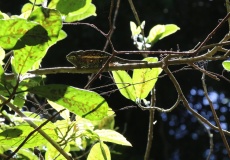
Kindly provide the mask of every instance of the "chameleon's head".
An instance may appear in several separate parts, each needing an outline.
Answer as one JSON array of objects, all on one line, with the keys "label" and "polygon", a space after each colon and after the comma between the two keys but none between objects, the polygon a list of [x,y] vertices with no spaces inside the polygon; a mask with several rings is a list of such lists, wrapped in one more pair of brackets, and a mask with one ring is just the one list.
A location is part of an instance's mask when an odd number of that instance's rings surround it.
[{"label": "chameleon's head", "polygon": [[75,66],[79,68],[79,67],[82,68],[80,67],[81,61],[80,63],[82,55],[82,53],[85,51],[73,51],[69,53],[66,57],[67,60]]}]

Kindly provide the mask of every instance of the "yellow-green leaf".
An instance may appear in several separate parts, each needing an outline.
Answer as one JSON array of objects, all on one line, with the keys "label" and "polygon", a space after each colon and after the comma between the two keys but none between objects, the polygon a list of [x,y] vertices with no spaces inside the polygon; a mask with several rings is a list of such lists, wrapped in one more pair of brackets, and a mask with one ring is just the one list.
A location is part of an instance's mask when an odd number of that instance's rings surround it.
[{"label": "yellow-green leaf", "polygon": [[[0,137],[1,145],[9,145],[12,147],[16,147],[20,145],[30,133],[31,132],[34,130],[29,124],[25,123],[20,123],[22,124],[12,127],[13,126],[7,127],[1,127],[0,132]],[[37,146],[40,146],[45,145],[48,143],[44,137],[40,135],[40,134],[36,132],[31,136],[23,146],[23,148],[33,148]],[[55,141],[57,138],[57,136],[55,132],[55,126],[51,123],[47,123],[46,125],[42,127],[42,130],[48,135]],[[38,119],[32,121],[38,126],[40,125],[45,121]]]},{"label": "yellow-green leaf", "polygon": [[179,27],[173,24],[168,24],[166,25],[157,25],[155,26],[151,29],[147,38],[147,43],[151,43],[153,44],[157,42],[159,40],[164,38],[165,37],[174,33],[181,28],[179,28]]},{"label": "yellow-green leaf", "polygon": [[25,45],[27,45],[31,46],[36,45],[40,43],[42,43],[48,40],[48,37],[46,31],[42,26],[35,22],[30,22],[24,19],[19,19],[14,18],[16,19],[12,19],[4,20],[0,19],[0,46],[5,49],[20,48],[25,47]]},{"label": "yellow-green leaf", "polygon": [[[102,142],[100,144],[99,142],[95,144],[91,149],[89,154],[87,158],[87,160],[111,160],[110,150],[109,149],[107,145]],[[105,156],[107,157],[104,157]]]},{"label": "yellow-green leaf", "polygon": [[[48,102],[53,108],[59,112],[60,110],[64,109],[64,107],[58,104],[48,100]],[[70,120],[70,114],[69,110],[65,109],[67,110],[62,111],[60,114],[62,117],[63,118],[66,120]]]},{"label": "yellow-green leaf", "polygon": [[68,2],[65,0],[53,0],[49,3],[48,7],[53,9],[57,9],[63,15],[65,23],[66,22],[71,22],[78,21],[82,20],[91,16],[96,16],[96,8],[92,3],[91,4],[92,0],[68,0]]},{"label": "yellow-green leaf", "polygon": [[225,60],[222,64],[222,66],[223,66],[225,70],[230,71],[230,61],[228,59],[226,62]]},{"label": "yellow-green leaf", "polygon": [[66,16],[64,21],[66,22],[70,22],[79,21],[87,18],[91,16],[96,16],[96,9],[95,5],[91,4],[90,5],[85,12],[76,14],[77,13],[73,12],[70,13]]},{"label": "yellow-green leaf", "polygon": [[3,65],[4,64],[3,60],[5,57],[5,49],[4,51],[2,47],[0,47],[0,65]]},{"label": "yellow-green leaf", "polygon": [[113,77],[118,88],[121,94],[128,99],[129,99],[135,102],[136,99],[134,87],[133,86],[131,77],[130,77],[126,71],[112,71]]},{"label": "yellow-green leaf", "polygon": [[[46,152],[45,157],[46,160],[55,160],[53,159],[58,160],[66,160],[66,158],[61,154],[60,153],[60,152],[49,143],[49,144],[46,145],[46,150],[47,148]],[[66,144],[61,146],[63,150],[67,153],[70,151],[70,145],[71,144],[67,143]]]},{"label": "yellow-green leaf", "polygon": [[[130,22],[130,26],[131,32],[133,37],[136,36],[141,33],[141,27],[139,26],[137,27],[135,23],[131,21]],[[143,26],[144,28],[145,22],[144,20],[141,24],[142,28]]]},{"label": "yellow-green leaf", "polygon": [[100,140],[107,142],[109,142],[122,145],[128,146],[132,146],[130,142],[126,140],[126,138],[124,136],[117,132],[113,130],[107,129],[103,129],[99,130],[96,130],[93,132],[97,133],[100,138]]},{"label": "yellow-green leaf", "polygon": [[[62,22],[60,13],[58,11],[40,7],[39,8],[32,12],[29,18],[28,19],[34,22],[30,22],[27,20],[23,21],[23,23],[35,24],[38,25],[29,30],[25,30],[23,26],[17,26],[19,31],[22,30],[24,35],[15,40],[17,44],[15,49],[14,52],[14,57],[12,60],[12,64],[14,71],[14,72],[23,74],[27,72],[29,70],[34,69],[38,67],[37,62],[39,62],[40,63],[42,58],[44,57],[47,52],[48,48],[54,44],[58,41],[59,33],[62,26]],[[36,67],[34,66],[36,63]]]},{"label": "yellow-green leaf", "polygon": [[[147,68],[143,68],[145,69],[134,69],[133,74],[133,76],[132,81],[135,89],[136,95],[137,98],[142,99],[146,98],[154,86],[157,80],[159,74],[161,73],[162,69],[160,68],[151,68],[153,69]],[[143,60],[146,61],[153,63],[158,61],[158,58],[148,57]]]},{"label": "yellow-green leaf", "polygon": [[76,14],[80,14],[86,11],[90,5],[92,1],[93,0],[67,0],[69,1],[63,0],[53,0],[49,3],[48,8],[56,9],[61,12],[61,14],[67,15],[68,13],[75,12]]},{"label": "yellow-green leaf", "polygon": [[29,89],[29,92],[42,96],[66,108],[70,111],[84,118],[86,118],[92,120],[99,120],[107,116],[108,109],[108,105],[104,98],[95,92],[90,91],[77,88],[70,86],[58,84],[49,84],[51,85],[47,85],[35,87]]}]

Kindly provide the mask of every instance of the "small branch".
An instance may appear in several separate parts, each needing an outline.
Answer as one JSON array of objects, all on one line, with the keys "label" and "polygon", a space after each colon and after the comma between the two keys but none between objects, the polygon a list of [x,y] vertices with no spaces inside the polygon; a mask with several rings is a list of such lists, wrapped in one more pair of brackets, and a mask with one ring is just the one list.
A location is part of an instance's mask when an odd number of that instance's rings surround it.
[{"label": "small branch", "polygon": [[[110,43],[110,44],[113,50],[113,44],[112,46],[111,38],[115,28],[115,24],[119,8],[120,4],[120,0],[118,0],[117,3],[114,15],[112,26],[109,27],[111,27],[108,35],[106,36],[107,40],[105,45],[104,50],[106,49],[109,43]],[[84,88],[87,89],[88,89],[95,79],[99,77],[99,76],[103,71],[115,55],[116,54],[115,52],[110,56],[112,57],[109,57],[105,63],[96,74],[96,75],[93,76],[89,81]],[[111,15],[111,12],[110,13]]]},{"label": "small branch", "polygon": [[153,109],[163,113],[171,112],[172,111],[179,105],[180,101],[180,97],[178,96],[177,100],[173,106],[168,109],[164,109],[159,107],[146,107],[142,106],[139,104],[137,104],[138,106],[139,107],[143,110],[153,110]]},{"label": "small branch", "polygon": [[[229,0],[226,0],[226,4],[225,2],[226,5],[227,13],[230,13],[230,4]],[[230,30],[230,19],[228,19],[228,20],[229,32]]]},{"label": "small branch", "polygon": [[[144,157],[144,160],[148,160],[151,152],[150,152],[152,145],[153,137],[154,121],[154,117],[155,109],[150,109],[149,112],[149,120],[148,131],[148,135],[146,149]],[[153,88],[152,90],[151,101],[151,105],[149,106],[155,106],[156,102],[156,95],[155,88]]]},{"label": "small branch", "polygon": [[210,150],[208,155],[206,159],[206,160],[210,160],[210,158],[213,152],[213,145],[214,147],[213,140],[213,135],[210,130],[210,128],[205,125],[199,118],[197,118],[198,122],[202,125],[207,132],[209,137],[209,148]]},{"label": "small branch", "polygon": [[220,81],[220,79],[216,76],[209,72],[204,69],[201,68],[194,64],[189,64],[196,69],[197,70],[198,70],[204,74],[215,80]]},{"label": "small branch", "polygon": [[110,29],[109,34],[108,34],[106,43],[103,49],[104,52],[107,48],[108,46],[108,44],[112,41],[110,41],[116,27],[115,26],[116,21],[118,13],[118,12],[120,5],[120,0],[117,0],[117,2],[115,10],[113,20],[111,24],[111,20],[112,12],[114,1],[115,0],[112,0],[111,3],[110,13],[109,15]]},{"label": "small branch", "polygon": [[230,157],[230,149],[226,138],[221,127],[221,125],[219,121],[219,119],[213,106],[213,104],[209,97],[205,81],[205,74],[203,74],[202,77],[202,83],[204,90],[205,97],[206,97],[208,101],[212,112],[214,117],[214,119],[216,123],[221,136],[223,142],[225,146],[228,153],[229,159]]},{"label": "small branch", "polygon": [[[178,95],[180,98],[180,99],[183,103],[186,109],[192,113],[195,117],[199,118],[202,122],[206,124],[211,128],[214,130],[219,130],[219,128],[210,123],[210,122],[198,113],[192,109],[189,105],[189,104],[182,91],[178,82],[171,72],[166,65],[164,68],[163,68],[166,73],[169,77],[173,83],[178,93]],[[230,136],[230,132],[225,130],[222,131],[227,135]]]},{"label": "small branch", "polygon": [[194,53],[196,55],[200,50],[213,36],[219,28],[221,28],[225,21],[228,20],[228,19],[230,15],[230,13],[229,13],[224,17],[225,18],[221,20],[221,21],[212,31],[205,39],[199,46]]}]

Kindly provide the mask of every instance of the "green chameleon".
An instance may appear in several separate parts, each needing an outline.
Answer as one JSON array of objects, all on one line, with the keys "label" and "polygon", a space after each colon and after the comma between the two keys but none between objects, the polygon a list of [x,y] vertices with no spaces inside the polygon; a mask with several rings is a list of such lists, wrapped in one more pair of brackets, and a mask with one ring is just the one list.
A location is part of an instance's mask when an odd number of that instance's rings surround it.
[{"label": "green chameleon", "polygon": [[[110,53],[98,50],[88,50],[82,51],[84,50],[81,50],[77,51],[73,51],[66,56],[66,59],[71,63],[78,68],[101,68],[103,65],[111,55]],[[147,61],[133,60],[131,60],[120,58],[116,56],[114,56],[109,63],[109,66],[112,66],[117,64],[136,63],[147,63]]]}]

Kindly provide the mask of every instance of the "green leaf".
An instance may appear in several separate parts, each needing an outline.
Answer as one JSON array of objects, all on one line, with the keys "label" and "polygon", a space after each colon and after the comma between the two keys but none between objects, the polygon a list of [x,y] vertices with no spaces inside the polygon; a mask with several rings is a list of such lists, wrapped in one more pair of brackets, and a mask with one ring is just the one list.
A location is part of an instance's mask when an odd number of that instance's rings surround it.
[{"label": "green leaf", "polygon": [[5,49],[21,48],[25,46],[26,45],[30,45],[30,46],[45,42],[46,41],[48,40],[48,35],[47,37],[46,31],[42,26],[34,22],[30,22],[24,19],[18,19],[20,18],[16,19],[0,20],[0,46]]},{"label": "green leaf", "polygon": [[[64,107],[60,105],[58,105],[58,104],[48,100],[48,102],[53,108],[59,112],[60,110],[64,109]],[[61,112],[60,115],[63,119],[68,120],[70,120],[70,112],[67,110],[65,110]]]},{"label": "green leaf", "polygon": [[164,31],[165,33],[165,26],[163,25],[157,25],[155,26],[151,29],[147,38],[147,43],[154,43],[158,41],[163,33]]},{"label": "green leaf", "polygon": [[87,9],[90,5],[92,0],[68,0],[68,2],[65,0],[53,0],[49,3],[48,8],[53,8],[53,9],[55,8],[61,12],[63,14],[67,15],[67,14],[72,12],[76,12],[76,14],[80,14],[86,11]]},{"label": "green leaf", "polygon": [[53,0],[49,3],[48,7],[53,9],[55,8],[61,12],[61,13],[65,18],[64,22],[69,22],[78,21],[82,20],[91,16],[96,16],[96,8],[92,3],[91,4],[92,0],[68,0],[68,2],[65,1],[67,0]]},{"label": "green leaf", "polygon": [[[0,136],[1,145],[7,145],[12,147],[16,147],[20,145],[28,135],[28,134],[34,130],[29,124],[25,123],[21,123],[20,125],[12,127],[4,127],[4,129],[1,125]],[[44,138],[43,136],[42,136],[37,132],[33,134],[23,146],[23,148],[33,148],[37,146],[40,146],[45,145],[48,143]],[[51,123],[49,123],[42,127],[42,130],[46,132],[53,140],[57,140],[57,136],[54,129],[55,126]],[[42,122],[39,122],[34,119],[33,122],[38,126],[42,124]],[[40,121],[42,120],[36,119]]]},{"label": "green leaf", "polygon": [[179,28],[179,27],[173,24],[169,24],[167,25],[157,25],[155,26],[151,29],[147,38],[147,43],[151,43],[153,44],[157,42],[159,40],[163,39],[165,37],[174,33],[181,28]]},{"label": "green leaf", "polygon": [[45,1],[43,0],[29,0],[30,2],[34,4],[35,1],[35,5],[40,5]]},{"label": "green leaf", "polygon": [[19,108],[22,108],[24,106],[25,102],[25,98],[27,94],[27,92],[23,92],[23,93],[16,94],[13,100],[13,104]]},{"label": "green leaf", "polygon": [[[144,69],[134,69],[133,74],[132,82],[134,86],[137,98],[142,99],[146,98],[154,86],[157,80],[159,74],[161,73],[162,69],[160,68],[155,68],[149,69],[151,68],[146,68]],[[158,58],[150,57],[146,58],[143,60],[146,61],[153,63],[158,61]]]},{"label": "green leaf", "polygon": [[225,70],[230,71],[230,61],[228,60],[223,62],[222,61],[222,65]]},{"label": "green leaf", "polygon": [[[141,33],[141,27],[139,26],[137,27],[135,23],[131,21],[130,22],[130,29],[133,37],[134,37]],[[144,20],[141,24],[142,28],[144,28],[145,22]]]},{"label": "green leaf", "polygon": [[113,109],[109,109],[106,118],[105,116],[102,120],[96,121],[91,121],[92,123],[95,127],[95,128],[100,129],[114,129],[115,121],[114,116],[115,118],[115,113],[111,110]]},{"label": "green leaf", "polygon": [[51,85],[47,85],[35,87],[29,89],[29,92],[42,96],[66,108],[70,111],[78,115],[91,120],[99,120],[103,118],[107,115],[108,107],[108,105],[104,98],[95,92],[90,91],[72,87],[71,86],[55,84],[49,84]]},{"label": "green leaf", "polygon": [[9,16],[7,14],[0,11],[0,19],[9,19]]},{"label": "green leaf", "polygon": [[60,30],[58,38],[58,41],[65,39],[67,36],[66,32],[62,30]]},{"label": "green leaf", "polygon": [[[17,50],[14,50],[14,56],[12,59],[12,65],[16,73],[20,73],[23,74],[27,72],[28,70],[33,69],[31,68],[36,69],[38,66],[37,62],[41,63],[41,60],[45,55],[49,47],[50,47],[57,42],[59,35],[60,30],[62,27],[62,22],[60,13],[58,11],[40,7],[34,11],[32,13],[28,19],[29,20],[34,21],[29,23],[41,24],[36,26],[29,31],[24,33],[24,34],[29,36],[24,36],[18,39],[20,39],[20,40],[16,46]],[[20,27],[22,26],[17,26],[19,31],[20,30],[24,30]],[[27,33],[31,33],[32,31],[32,35]],[[34,66],[36,65],[37,67]]]},{"label": "green leaf", "polygon": [[[45,154],[45,159],[48,160],[55,160],[53,159],[58,160],[66,160],[66,158],[61,154],[60,153],[60,152],[49,143],[49,145],[48,143],[46,147],[47,149],[47,150]],[[70,146],[68,142],[67,144],[66,144],[62,146],[63,149],[67,154],[70,150]]]},{"label": "green leaf", "polygon": [[[25,160],[39,160],[39,158],[35,155],[31,149],[27,149],[21,148],[17,153],[15,159],[22,160],[22,159]],[[17,147],[8,146],[4,145],[1,145],[0,148],[0,153],[3,154],[4,154],[5,151],[9,150],[13,151],[17,149]]]},{"label": "green leaf", "polygon": [[109,142],[122,145],[128,146],[132,146],[130,142],[128,142],[124,136],[117,132],[113,130],[107,129],[102,129],[100,130],[96,130],[93,132],[97,133],[100,138],[100,140],[107,142]]},{"label": "green leaf", "polygon": [[159,39],[161,40],[162,39],[167,36],[172,34],[181,29],[176,25],[172,24],[168,24],[163,26],[165,26],[165,31],[161,36]]},{"label": "green leaf", "polygon": [[[87,158],[87,160],[111,160],[110,150],[109,149],[107,145],[102,142],[100,144],[99,142],[95,144],[91,149],[89,154]],[[105,155],[103,153],[104,151]],[[105,156],[107,157],[104,157]]]},{"label": "green leaf", "polygon": [[4,64],[3,60],[5,57],[5,50],[2,50],[4,49],[0,47],[0,65],[3,65]]},{"label": "green leaf", "polygon": [[27,4],[24,4],[21,10],[22,15],[21,13],[20,17],[27,19],[30,15],[32,11],[32,9],[35,10],[40,7],[38,6],[33,6],[33,4],[29,3],[25,3]]},{"label": "green leaf", "polygon": [[79,14],[74,13],[76,12],[69,13],[66,17],[64,21],[66,22],[70,22],[79,21],[87,18],[91,16],[96,16],[96,9],[95,5],[91,4],[90,4],[89,8],[84,12]]},{"label": "green leaf", "polygon": [[112,71],[113,77],[118,88],[121,94],[128,99],[129,99],[135,102],[136,99],[134,87],[133,86],[131,77],[130,77],[126,71]]},{"label": "green leaf", "polygon": [[5,78],[4,69],[1,64],[0,66],[0,83],[4,83],[5,82]]},{"label": "green leaf", "polygon": [[[24,148],[20,149],[17,153],[17,159],[32,160],[39,160],[39,158],[33,153],[34,152],[29,149],[25,149]],[[12,148],[10,149],[14,151],[16,149],[17,148]]]}]

